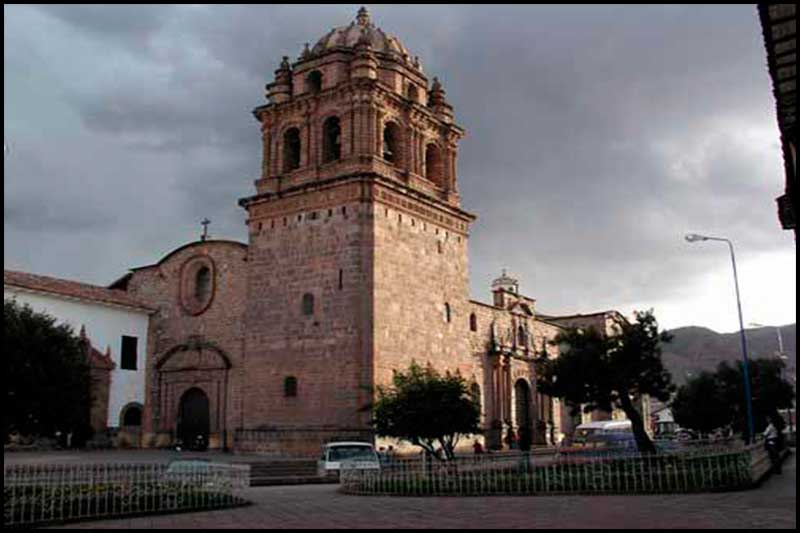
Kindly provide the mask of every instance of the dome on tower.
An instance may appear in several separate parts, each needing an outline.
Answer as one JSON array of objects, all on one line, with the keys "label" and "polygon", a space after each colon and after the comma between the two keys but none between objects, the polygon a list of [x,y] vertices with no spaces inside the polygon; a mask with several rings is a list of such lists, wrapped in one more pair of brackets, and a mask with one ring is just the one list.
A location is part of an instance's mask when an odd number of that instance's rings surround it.
[{"label": "dome on tower", "polygon": [[374,52],[391,56],[399,56],[408,60],[411,56],[407,49],[398,39],[372,24],[368,11],[363,6],[359,11],[357,17],[350,25],[334,28],[320,39],[310,51],[312,55],[319,55],[331,51],[343,49],[354,49],[360,40],[367,40]]}]

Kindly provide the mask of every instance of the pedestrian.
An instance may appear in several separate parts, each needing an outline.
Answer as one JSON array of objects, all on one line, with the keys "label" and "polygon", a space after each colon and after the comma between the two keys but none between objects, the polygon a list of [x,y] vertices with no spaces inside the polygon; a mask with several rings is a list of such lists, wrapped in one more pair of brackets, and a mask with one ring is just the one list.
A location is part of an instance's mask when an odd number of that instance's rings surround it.
[{"label": "pedestrian", "polygon": [[389,445],[386,451],[386,454],[387,462],[391,464],[395,462],[396,453],[394,447],[391,445]]},{"label": "pedestrian", "polygon": [[479,440],[475,440],[473,446],[474,454],[477,455],[482,455],[484,452],[483,446]]},{"label": "pedestrian", "polygon": [[518,438],[513,428],[509,426],[507,434],[506,442],[509,449],[516,449],[518,444]]},{"label": "pedestrian", "polygon": [[773,472],[776,474],[781,474],[780,448],[779,444],[780,436],[777,428],[772,418],[770,418],[769,423],[764,432],[764,445],[769,456]]}]

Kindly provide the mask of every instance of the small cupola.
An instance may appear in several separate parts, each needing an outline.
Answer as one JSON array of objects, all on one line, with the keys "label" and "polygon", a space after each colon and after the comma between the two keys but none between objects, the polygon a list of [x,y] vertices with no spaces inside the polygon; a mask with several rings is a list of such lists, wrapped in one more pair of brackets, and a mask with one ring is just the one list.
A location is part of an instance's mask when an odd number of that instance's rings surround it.
[{"label": "small cupola", "polygon": [[519,299],[519,281],[508,276],[506,269],[503,269],[501,276],[492,282],[492,291],[494,298],[494,306],[501,308],[506,309]]}]

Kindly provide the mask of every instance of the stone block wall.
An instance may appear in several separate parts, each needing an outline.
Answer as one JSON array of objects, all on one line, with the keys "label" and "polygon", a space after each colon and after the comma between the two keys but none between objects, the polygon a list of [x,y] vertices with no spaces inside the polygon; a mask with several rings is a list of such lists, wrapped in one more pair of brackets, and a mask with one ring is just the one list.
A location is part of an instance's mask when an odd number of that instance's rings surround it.
[{"label": "stone block wall", "polygon": [[[366,428],[369,414],[359,410],[369,402],[371,381],[370,316],[371,257],[372,241],[369,211],[360,182],[337,184],[300,195],[275,198],[251,206],[249,223],[251,244],[247,286],[246,347],[243,428],[247,430],[296,428],[299,432],[311,428]],[[296,396],[287,396],[285,386],[287,377],[296,377]],[[313,310],[309,315],[302,305],[305,294],[313,296]]]},{"label": "stone block wall", "polygon": [[[247,294],[247,248],[244,244],[228,241],[198,241],[173,251],[157,264],[134,270],[126,290],[134,296],[158,308],[158,312],[151,318],[149,331],[147,391],[143,421],[143,446],[170,446],[175,440],[181,398],[189,389],[198,388],[208,397],[210,416],[210,443],[222,447],[231,442],[233,429],[240,426],[242,408],[244,317]],[[193,305],[192,294],[194,281],[192,265],[199,261],[211,269],[210,300],[201,306]]]}]

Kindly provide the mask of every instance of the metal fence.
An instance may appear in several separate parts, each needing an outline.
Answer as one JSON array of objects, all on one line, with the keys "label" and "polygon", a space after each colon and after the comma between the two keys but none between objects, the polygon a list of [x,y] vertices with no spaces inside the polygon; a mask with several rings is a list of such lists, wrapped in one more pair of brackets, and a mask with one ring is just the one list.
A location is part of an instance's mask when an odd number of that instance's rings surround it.
[{"label": "metal fence", "polygon": [[245,503],[240,496],[241,490],[249,485],[249,472],[247,466],[209,463],[198,461],[177,461],[168,465],[158,464],[30,465],[4,465],[4,527],[18,527],[89,519],[112,518],[131,515],[209,509],[229,507]]},{"label": "metal fence", "polygon": [[751,486],[770,466],[761,444],[747,447],[709,447],[650,455],[591,452],[563,454],[557,453],[547,456],[524,454],[483,455],[459,458],[449,462],[425,459],[394,460],[383,465],[380,470],[360,470],[344,465],[341,474],[341,491],[351,494],[403,495],[486,495],[682,493],[740,489]]}]

